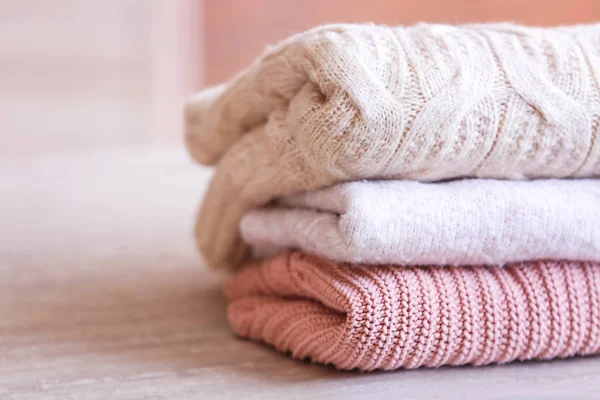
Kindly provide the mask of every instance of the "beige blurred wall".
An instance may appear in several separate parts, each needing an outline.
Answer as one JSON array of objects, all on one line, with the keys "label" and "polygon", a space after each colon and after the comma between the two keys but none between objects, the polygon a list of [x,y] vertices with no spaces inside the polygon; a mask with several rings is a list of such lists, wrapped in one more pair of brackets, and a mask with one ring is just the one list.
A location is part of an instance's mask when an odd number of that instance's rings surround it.
[{"label": "beige blurred wall", "polygon": [[177,140],[181,133],[180,104],[185,96],[200,86],[202,74],[200,63],[202,3],[194,0],[18,0],[0,0],[0,157],[18,157],[34,153],[96,147],[114,147]]}]

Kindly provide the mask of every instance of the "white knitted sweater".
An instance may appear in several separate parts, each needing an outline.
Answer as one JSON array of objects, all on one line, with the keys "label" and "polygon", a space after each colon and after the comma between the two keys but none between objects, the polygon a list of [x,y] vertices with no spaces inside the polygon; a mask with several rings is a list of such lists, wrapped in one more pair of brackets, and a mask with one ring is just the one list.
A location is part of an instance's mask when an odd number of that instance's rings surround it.
[{"label": "white knitted sweater", "polygon": [[600,262],[600,180],[539,180],[527,182],[471,179],[439,183],[424,183],[405,181],[362,181],[338,184],[330,188],[285,197],[274,205],[251,211],[241,221],[241,235],[259,259],[286,250],[297,249],[342,262],[402,265],[474,265],[485,264],[498,265],[515,262],[548,259]]},{"label": "white knitted sweater", "polygon": [[197,221],[197,242],[208,263],[216,267],[236,267],[248,253],[238,234],[239,221],[245,212],[280,196],[345,181],[366,178],[434,180],[468,176],[519,179],[550,177],[586,177],[600,175],[600,140],[597,132],[600,113],[600,25],[547,29],[502,25],[449,26],[421,25],[406,28],[365,25],[324,26],[296,36],[272,48],[232,82],[191,99],[186,108],[187,139],[191,154],[201,163],[219,165]]}]

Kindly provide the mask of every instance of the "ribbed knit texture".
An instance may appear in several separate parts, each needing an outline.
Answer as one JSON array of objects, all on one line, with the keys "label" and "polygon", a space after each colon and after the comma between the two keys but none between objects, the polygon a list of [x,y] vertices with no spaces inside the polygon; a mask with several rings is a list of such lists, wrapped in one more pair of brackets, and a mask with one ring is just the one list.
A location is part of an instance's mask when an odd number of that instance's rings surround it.
[{"label": "ribbed knit texture", "polygon": [[281,199],[277,204],[251,211],[243,217],[240,227],[243,238],[251,247],[257,259],[272,255],[287,249],[297,249],[339,261],[379,264],[417,265],[422,264],[451,265],[498,264],[539,259],[553,259],[600,262],[600,180],[563,180],[503,181],[479,179],[471,179],[439,183],[423,183],[408,181],[362,181],[339,184],[330,188],[294,195]]},{"label": "ribbed knit texture", "polygon": [[208,264],[220,268],[236,268],[248,253],[238,234],[239,221],[246,211],[280,196],[315,189],[343,181],[370,178],[410,179],[430,181],[464,176],[520,179],[550,177],[582,177],[600,175],[600,140],[597,133],[600,114],[600,25],[547,29],[503,25],[386,27],[369,25],[324,26],[291,38],[271,49],[229,84],[199,95],[188,103],[186,110],[187,141],[191,153],[200,163],[219,164],[197,220],[197,242]]},{"label": "ribbed knit texture", "polygon": [[309,358],[315,362],[331,364],[340,369],[355,369],[365,370],[428,367],[450,365],[504,363],[516,360],[543,359],[600,353],[600,264],[546,261],[513,264],[504,268],[490,267],[429,267],[361,266],[340,264],[300,253],[288,253],[242,270],[226,287],[226,294],[231,302],[228,313],[231,328],[240,336],[263,341],[299,359]]}]

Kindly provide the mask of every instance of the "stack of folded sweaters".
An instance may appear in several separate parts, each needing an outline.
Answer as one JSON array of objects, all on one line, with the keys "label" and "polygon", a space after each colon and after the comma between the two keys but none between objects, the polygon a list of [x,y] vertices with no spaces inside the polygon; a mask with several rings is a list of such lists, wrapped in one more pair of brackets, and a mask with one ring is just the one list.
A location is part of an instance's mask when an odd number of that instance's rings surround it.
[{"label": "stack of folded sweaters", "polygon": [[409,28],[366,25],[335,25],[318,28],[293,37],[272,48],[231,82],[198,94],[186,106],[187,145],[195,160],[217,167],[197,221],[196,240],[207,263],[216,268],[239,271],[226,288],[231,326],[238,335],[267,343],[298,358],[332,364],[338,368],[369,370],[494,363],[600,353],[600,179],[600,121],[600,25],[542,29],[503,24],[456,26],[418,25]]}]

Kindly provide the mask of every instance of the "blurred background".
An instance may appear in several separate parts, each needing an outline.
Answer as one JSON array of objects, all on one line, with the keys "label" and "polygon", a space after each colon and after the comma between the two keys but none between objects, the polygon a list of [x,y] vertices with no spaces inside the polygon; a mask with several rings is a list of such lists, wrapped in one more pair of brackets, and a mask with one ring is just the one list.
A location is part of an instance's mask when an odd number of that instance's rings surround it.
[{"label": "blurred background", "polygon": [[262,52],[266,45],[313,26],[329,22],[372,22],[390,24],[412,24],[420,21],[446,23],[510,21],[534,25],[552,25],[597,22],[600,18],[600,0],[373,0],[359,1],[337,0],[42,0],[0,0],[0,158],[15,158],[52,152],[91,148],[109,148],[142,145],[178,143],[181,139],[181,104],[187,95],[202,88],[228,79]]}]

